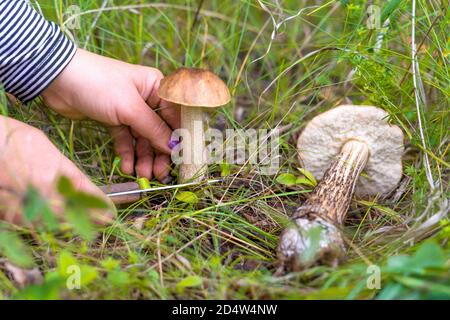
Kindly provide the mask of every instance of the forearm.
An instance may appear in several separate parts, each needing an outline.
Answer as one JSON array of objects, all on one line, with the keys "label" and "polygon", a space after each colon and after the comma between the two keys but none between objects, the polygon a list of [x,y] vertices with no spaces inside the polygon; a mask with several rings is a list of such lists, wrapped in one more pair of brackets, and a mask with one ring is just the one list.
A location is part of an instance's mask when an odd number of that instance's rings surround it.
[{"label": "forearm", "polygon": [[75,45],[67,39],[56,24],[47,21],[23,0],[0,0],[0,85],[7,91],[26,104],[37,96],[61,73],[71,60],[76,51]]}]

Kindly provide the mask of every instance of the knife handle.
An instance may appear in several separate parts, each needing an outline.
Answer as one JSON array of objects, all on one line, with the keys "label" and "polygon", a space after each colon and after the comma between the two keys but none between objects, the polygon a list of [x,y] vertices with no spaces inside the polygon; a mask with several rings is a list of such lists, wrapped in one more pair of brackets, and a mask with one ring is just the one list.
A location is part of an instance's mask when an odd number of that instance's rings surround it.
[{"label": "knife handle", "polygon": [[[135,182],[127,182],[123,183],[112,184],[99,187],[105,194],[109,194],[113,193],[130,191],[139,190],[140,188],[139,184]],[[130,195],[110,196],[110,197],[114,204],[119,205],[117,204],[122,204],[129,203],[137,201],[141,198],[141,194],[128,194]]]}]

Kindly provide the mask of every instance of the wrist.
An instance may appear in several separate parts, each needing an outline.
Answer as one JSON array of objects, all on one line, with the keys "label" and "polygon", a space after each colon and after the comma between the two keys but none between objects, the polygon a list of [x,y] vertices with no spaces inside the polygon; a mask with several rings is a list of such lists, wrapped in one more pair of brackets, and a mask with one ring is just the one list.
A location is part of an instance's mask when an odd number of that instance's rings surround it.
[{"label": "wrist", "polygon": [[75,79],[74,70],[79,60],[80,50],[78,49],[73,58],[66,67],[50,84],[41,94],[41,95],[47,106],[62,115],[72,119],[79,119],[84,117],[77,111],[73,108],[74,94],[76,94],[77,89]]}]

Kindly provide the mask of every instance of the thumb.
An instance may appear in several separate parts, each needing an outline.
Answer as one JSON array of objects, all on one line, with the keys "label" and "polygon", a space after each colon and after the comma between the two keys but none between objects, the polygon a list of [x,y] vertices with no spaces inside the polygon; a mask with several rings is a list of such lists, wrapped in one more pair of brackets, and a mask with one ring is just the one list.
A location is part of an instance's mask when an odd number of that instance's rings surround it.
[{"label": "thumb", "polygon": [[117,211],[113,203],[104,193],[101,189],[94,184],[92,182],[86,175],[71,162],[69,160],[69,164],[60,176],[65,176],[70,179],[74,187],[78,191],[83,192],[94,196],[102,200],[107,205],[107,209],[89,209],[89,214],[93,219],[95,223],[102,224],[110,224],[117,215]]},{"label": "thumb", "polygon": [[120,120],[124,124],[129,126],[141,136],[149,140],[152,146],[161,153],[170,154],[171,151],[168,145],[172,132],[172,131],[166,122],[153,110],[145,102],[138,94],[131,102],[131,106],[123,114]]}]

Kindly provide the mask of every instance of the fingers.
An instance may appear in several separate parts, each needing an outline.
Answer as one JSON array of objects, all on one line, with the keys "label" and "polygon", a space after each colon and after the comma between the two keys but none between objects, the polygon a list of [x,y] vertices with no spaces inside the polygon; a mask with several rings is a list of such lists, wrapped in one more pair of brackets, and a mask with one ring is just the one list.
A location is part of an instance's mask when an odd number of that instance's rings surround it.
[{"label": "fingers", "polygon": [[144,177],[150,180],[152,177],[153,158],[154,158],[152,149],[149,141],[141,136],[136,139],[136,150],[137,160],[135,168],[136,169],[136,173],[138,177]]},{"label": "fingers", "polygon": [[140,97],[136,97],[133,107],[122,115],[121,122],[126,125],[130,126],[134,130],[141,136],[149,140],[153,148],[162,153],[170,154],[171,150],[168,146],[172,131],[165,121],[161,119],[157,113],[148,107],[148,105]]},{"label": "fingers", "polygon": [[[166,101],[160,99],[157,92],[158,92],[161,80],[163,79],[163,75],[159,70],[152,68],[145,68],[145,75],[142,77],[146,79],[144,86],[148,87],[151,90],[142,90],[143,97],[147,104],[149,106],[153,109],[158,112],[162,119],[173,129],[180,128],[180,112],[178,106]],[[148,94],[145,92],[149,92]]]},{"label": "fingers", "polygon": [[134,155],[133,138],[127,126],[119,126],[117,127],[111,127],[109,129],[114,141],[114,148],[117,155],[121,157],[121,171],[128,175],[132,175],[134,170],[133,171],[134,161]]},{"label": "fingers", "polygon": [[23,223],[23,219],[21,213],[22,204],[21,197],[13,192],[9,190],[0,188],[0,220],[6,221],[6,222],[19,225]]},{"label": "fingers", "polygon": [[[71,180],[75,188],[82,191],[100,197],[110,206],[101,210],[89,210],[96,221],[111,222],[115,211],[114,206],[101,190],[92,183],[86,175],[80,170],[53,145],[43,132],[19,122],[8,120],[7,124],[0,120],[0,218],[16,223],[32,223],[26,217],[24,210],[28,205],[32,205],[29,192],[36,192],[47,201],[54,214],[60,219],[64,219],[65,205],[63,197],[58,191],[58,181],[61,176],[66,176]],[[29,189],[31,185],[34,189]]]},{"label": "fingers", "polygon": [[[128,109],[130,112],[125,113],[121,122],[131,128],[132,134],[136,139],[136,164],[135,169],[138,176],[151,179],[153,174],[158,180],[162,181],[168,176],[170,169],[170,156],[171,151],[168,145],[172,133],[172,129],[180,128],[180,112],[178,107],[171,103],[161,100],[157,94],[163,75],[159,70],[152,68],[139,68],[139,72],[134,73],[135,81],[140,96],[137,97]],[[116,152],[124,158],[119,152],[118,149],[127,155],[133,154],[130,149],[131,143],[121,141],[126,140],[128,141],[132,139],[129,133],[126,138],[119,135],[119,139],[115,139],[116,143]],[[130,161],[123,160],[123,164],[127,170],[131,170],[131,165],[132,157]]]},{"label": "fingers", "polygon": [[[131,130],[124,126],[119,127],[112,127],[109,129],[114,140],[115,152],[122,158],[121,167],[122,172],[131,175],[135,172],[138,177],[144,177],[150,180],[154,175],[158,180],[163,181],[168,176],[170,168],[170,158],[168,155],[160,154],[156,154],[157,161],[155,161],[155,157],[152,146],[150,141],[142,136],[135,130]],[[134,153],[136,153],[136,165],[134,165]],[[136,141],[134,146],[133,140]]]},{"label": "fingers", "polygon": [[167,184],[167,180],[169,176],[171,161],[170,156],[169,156],[165,154],[157,154],[154,160],[153,168],[153,172],[156,178],[160,181]]},{"label": "fingers", "polygon": [[169,124],[172,129],[175,129],[180,128],[180,108],[172,103],[162,100],[161,101],[159,105],[158,111],[162,118]]},{"label": "fingers", "polygon": [[76,190],[93,195],[103,200],[108,206],[108,210],[103,210],[97,209],[89,210],[89,212],[96,223],[105,224],[111,223],[113,218],[117,215],[115,207],[113,203],[104,193],[101,189],[91,182],[89,178],[71,162],[67,158],[67,162],[62,169],[61,174],[69,178],[72,182]]},{"label": "fingers", "polygon": [[144,68],[144,73],[141,73],[142,79],[145,79],[143,85],[145,89],[141,91],[144,99],[149,106],[153,109],[157,108],[160,103],[160,99],[157,93],[160,87],[160,83],[164,76],[158,69],[150,68]]}]

